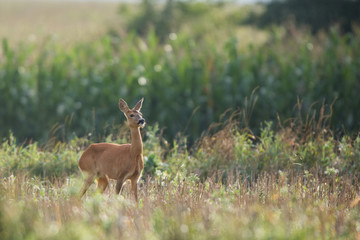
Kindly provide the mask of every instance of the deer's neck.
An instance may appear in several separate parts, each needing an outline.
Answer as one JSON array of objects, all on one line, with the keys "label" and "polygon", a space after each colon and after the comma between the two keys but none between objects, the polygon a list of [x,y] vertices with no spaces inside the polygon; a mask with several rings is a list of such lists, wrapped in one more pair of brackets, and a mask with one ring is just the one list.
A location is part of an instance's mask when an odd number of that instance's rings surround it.
[{"label": "deer's neck", "polygon": [[143,153],[143,145],[141,136],[139,128],[130,128],[131,132],[131,141],[132,139],[131,148],[131,153],[135,156]]}]

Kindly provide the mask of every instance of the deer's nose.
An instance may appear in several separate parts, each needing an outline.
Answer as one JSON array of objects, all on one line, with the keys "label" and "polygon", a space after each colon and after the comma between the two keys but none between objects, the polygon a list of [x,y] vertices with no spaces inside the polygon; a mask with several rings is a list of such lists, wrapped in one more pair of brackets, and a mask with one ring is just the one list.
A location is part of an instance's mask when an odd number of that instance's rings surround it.
[{"label": "deer's nose", "polygon": [[145,120],[144,119],[140,119],[138,123],[139,125],[143,125],[145,122]]}]

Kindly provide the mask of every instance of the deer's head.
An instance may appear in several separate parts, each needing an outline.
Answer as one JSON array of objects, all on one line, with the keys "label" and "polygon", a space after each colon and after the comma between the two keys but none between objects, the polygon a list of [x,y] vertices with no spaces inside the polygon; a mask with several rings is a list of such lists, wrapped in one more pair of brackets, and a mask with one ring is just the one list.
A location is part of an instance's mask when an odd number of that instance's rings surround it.
[{"label": "deer's head", "polygon": [[126,117],[128,121],[129,127],[134,128],[144,127],[146,122],[145,123],[145,119],[142,117],[142,113],[140,111],[144,99],[142,97],[141,101],[140,99],[133,109],[131,109],[129,108],[127,103],[121,98],[120,97],[119,103],[119,107]]}]

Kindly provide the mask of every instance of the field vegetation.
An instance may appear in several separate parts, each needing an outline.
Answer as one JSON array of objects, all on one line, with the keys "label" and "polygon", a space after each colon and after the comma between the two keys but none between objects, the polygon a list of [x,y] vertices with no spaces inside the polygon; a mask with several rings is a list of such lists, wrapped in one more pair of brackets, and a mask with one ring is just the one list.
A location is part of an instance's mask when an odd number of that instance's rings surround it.
[{"label": "field vegetation", "polygon": [[[0,239],[265,239],[360,239],[360,140],[359,131],[360,75],[360,29],[355,25],[347,32],[339,26],[326,26],[326,31],[299,26],[293,21],[259,28],[252,22],[270,9],[263,5],[240,6],[223,2],[167,1],[162,5],[154,5],[152,1],[142,1],[140,5],[107,3],[38,2],[32,3],[0,1],[0,35],[3,39],[0,49]],[[121,194],[116,196],[113,181],[104,194],[99,194],[94,183],[82,200],[78,196],[83,179],[78,167],[78,159],[86,147],[93,142],[129,143],[130,139],[128,127],[123,124],[124,118],[117,105],[120,96],[132,104],[141,97],[145,97],[143,112],[148,125],[143,130],[145,168],[139,186],[139,204],[133,201],[128,183]],[[29,21],[38,22],[42,27],[33,28]],[[43,18],[50,19],[42,26]]]},{"label": "field vegetation", "polygon": [[[359,196],[360,138],[352,139],[346,136],[339,140],[334,139],[325,128],[315,134],[302,135],[289,127],[275,131],[270,123],[264,125],[259,137],[255,137],[232,121],[226,123],[216,131],[199,140],[196,147],[187,148],[186,139],[180,138],[170,147],[162,137],[157,127],[149,127],[146,131],[144,146],[145,166],[144,173],[140,183],[139,204],[135,204],[130,193],[130,187],[126,185],[121,196],[115,194],[115,183],[102,195],[92,186],[83,200],[77,196],[83,181],[77,167],[77,162],[84,146],[89,143],[89,139],[75,139],[67,143],[59,143],[54,146],[39,147],[35,142],[26,146],[18,145],[13,137],[0,145],[0,174],[2,178],[0,186],[0,235],[1,239],[120,239],[282,239],[358,239],[360,235],[360,200]],[[108,136],[107,141],[123,143],[127,140]]]}]

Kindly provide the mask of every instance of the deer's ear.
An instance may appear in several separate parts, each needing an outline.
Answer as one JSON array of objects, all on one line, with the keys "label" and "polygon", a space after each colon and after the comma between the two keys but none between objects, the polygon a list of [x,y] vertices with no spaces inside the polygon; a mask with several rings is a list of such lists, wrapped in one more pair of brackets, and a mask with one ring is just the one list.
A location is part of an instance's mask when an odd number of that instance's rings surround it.
[{"label": "deer's ear", "polygon": [[119,100],[119,108],[122,112],[126,113],[129,109],[129,108],[126,102],[121,98]]},{"label": "deer's ear", "polygon": [[138,102],[133,109],[134,110],[140,111],[140,109],[141,109],[144,98],[142,98],[142,99],[138,101]]}]

